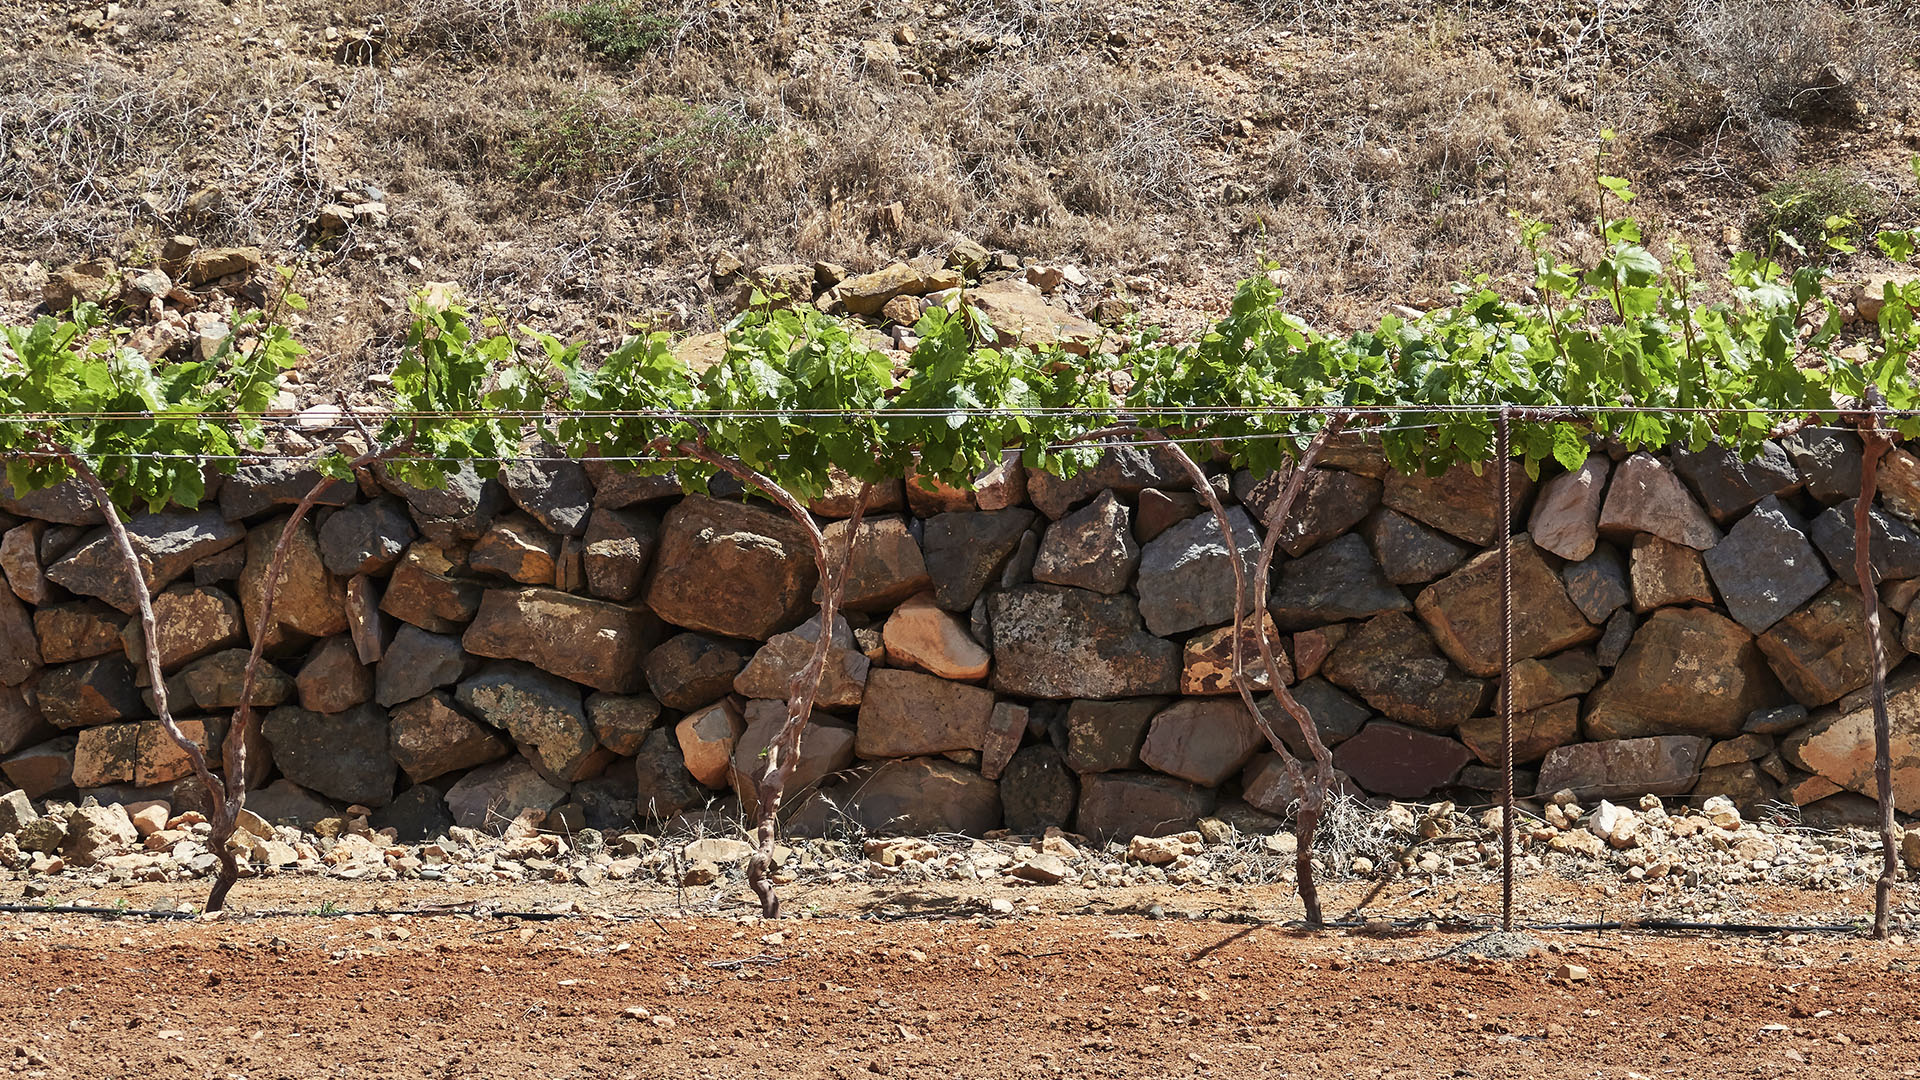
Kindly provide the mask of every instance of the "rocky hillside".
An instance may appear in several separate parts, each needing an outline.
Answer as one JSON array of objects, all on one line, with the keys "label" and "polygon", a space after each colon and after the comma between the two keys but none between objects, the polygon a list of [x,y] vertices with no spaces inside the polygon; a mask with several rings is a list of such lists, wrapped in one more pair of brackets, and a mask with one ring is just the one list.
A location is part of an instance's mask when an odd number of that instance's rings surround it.
[{"label": "rocky hillside", "polygon": [[1224,305],[1228,282],[1276,259],[1303,314],[1333,327],[1371,321],[1387,303],[1442,304],[1453,279],[1521,270],[1510,214],[1554,220],[1570,244],[1588,243],[1598,148],[1606,171],[1634,178],[1649,224],[1689,240],[1708,264],[1732,242],[1785,226],[1816,252],[1830,220],[1842,234],[1915,213],[1908,159],[1920,146],[1915,9],[1900,0],[1677,0],[1376,2],[1240,0],[1206,7],[1163,0],[913,0],[758,7],[687,0],[356,0],[333,9],[260,0],[133,0],[96,7],[9,0],[0,15],[0,283],[9,320],[44,302],[46,275],[92,259],[106,276],[159,268],[173,237],[192,236],[202,250],[258,248],[263,263],[297,266],[317,380],[350,385],[383,368],[410,294],[428,280],[452,281],[507,317],[600,343],[641,324],[703,330],[727,314],[740,269],[776,265],[814,270],[808,289],[910,259],[924,272],[979,262],[977,277],[1027,277],[1075,316],[1131,311],[1189,333]]}]

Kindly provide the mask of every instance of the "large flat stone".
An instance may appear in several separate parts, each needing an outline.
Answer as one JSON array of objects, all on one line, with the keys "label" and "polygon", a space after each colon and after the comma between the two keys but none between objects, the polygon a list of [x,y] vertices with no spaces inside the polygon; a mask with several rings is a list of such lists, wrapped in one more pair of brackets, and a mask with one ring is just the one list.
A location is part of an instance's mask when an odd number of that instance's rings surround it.
[{"label": "large flat stone", "polygon": [[[156,592],[188,572],[196,560],[239,544],[248,534],[244,526],[226,520],[214,509],[189,512],[173,511],[135,516],[126,526],[149,589]],[[98,597],[125,613],[135,611],[136,599],[117,545],[107,530],[102,529],[86,538],[73,552],[48,567],[47,578],[76,594]]]},{"label": "large flat stone", "polygon": [[992,511],[940,513],[926,519],[923,536],[924,559],[933,585],[935,603],[949,611],[968,611],[987,585],[998,577],[1037,518],[1033,511],[1019,507]]},{"label": "large flat stone", "polygon": [[1687,794],[1698,778],[1710,740],[1695,736],[1671,735],[1611,741],[1576,743],[1549,751],[1537,780],[1537,793],[1544,797],[1569,789],[1582,803],[1596,799],[1629,800],[1645,795],[1668,797]]},{"label": "large flat stone", "polygon": [[1764,498],[1788,495],[1802,487],[1802,479],[1789,453],[1779,443],[1762,442],[1753,458],[1744,459],[1734,451],[1718,446],[1709,446],[1696,453],[1677,445],[1670,450],[1673,469],[1697,495],[1715,520],[1724,524]]},{"label": "large flat stone", "polygon": [[1388,612],[1412,610],[1413,605],[1387,577],[1365,542],[1358,534],[1348,534],[1331,541],[1297,559],[1288,560],[1280,569],[1280,579],[1269,600],[1268,609],[1277,627],[1287,631],[1309,629],[1331,623],[1365,619]]},{"label": "large flat stone", "polygon": [[1390,718],[1436,730],[1448,729],[1478,713],[1489,693],[1486,681],[1463,674],[1440,651],[1419,624],[1403,613],[1381,615],[1357,627],[1329,656],[1322,670],[1330,681],[1360,695],[1372,707]]},{"label": "large flat stone", "polygon": [[511,751],[507,743],[494,730],[471,719],[457,708],[451,696],[439,690],[396,707],[390,715],[389,752],[397,764],[415,784],[502,758]]},{"label": "large flat stone", "polygon": [[609,693],[630,693],[646,688],[642,662],[662,634],[658,618],[644,608],[626,606],[542,588],[486,590],[475,618],[461,639],[466,652],[479,656],[527,661],[546,671]]},{"label": "large flat stone", "polygon": [[1776,497],[1769,494],[1731,528],[1721,542],[1704,554],[1704,562],[1730,615],[1751,633],[1760,634],[1820,591],[1830,579],[1806,532],[1806,522]]},{"label": "large flat stone", "polygon": [[[1514,764],[1521,765],[1537,761],[1554,749],[1578,741],[1580,737],[1580,701],[1568,699],[1539,708],[1517,713],[1514,718]],[[1460,726],[1459,735],[1464,744],[1483,763],[1494,767],[1502,764],[1503,724],[1499,716],[1472,719]]]},{"label": "large flat stone", "polygon": [[859,711],[856,750],[861,758],[898,758],[982,749],[995,698],[991,690],[900,669],[876,669],[869,674],[866,694]]},{"label": "large flat stone", "polygon": [[366,704],[340,714],[319,714],[294,706],[282,706],[267,713],[261,729],[273,749],[274,762],[286,779],[339,801],[373,807],[383,805],[392,797],[397,769],[390,752],[388,720],[385,710]]},{"label": "large flat stone", "polygon": [[461,646],[460,639],[447,635],[429,633],[410,624],[403,624],[395,634],[375,672],[374,700],[384,706],[395,706],[422,696],[436,689],[457,683],[471,663]]},{"label": "large flat stone", "polygon": [[1333,750],[1334,765],[1365,791],[1395,798],[1421,798],[1452,782],[1472,759],[1472,754],[1460,743],[1445,736],[1388,721],[1374,721]]},{"label": "large flat stone", "polygon": [[[860,521],[840,603],[848,611],[885,611],[933,584],[921,549],[901,516],[869,517]],[[851,520],[830,522],[822,532],[832,565],[838,562],[846,548]],[[817,603],[823,598],[817,586],[811,598]]]},{"label": "large flat stone", "polygon": [[469,772],[447,790],[445,802],[455,824],[499,834],[526,810],[549,811],[566,801],[569,787],[555,784],[543,777],[522,757],[510,757],[504,760],[482,766]]},{"label": "large flat stone", "polygon": [[1208,787],[1217,786],[1238,771],[1266,741],[1239,699],[1182,699],[1154,716],[1140,754],[1141,761],[1150,768]]},{"label": "large flat stone", "polygon": [[[1871,677],[1870,641],[1866,631],[1866,613],[1858,591],[1836,581],[1811,600],[1782,619],[1756,640],[1774,673],[1798,702],[1811,707],[1827,704],[1868,683]],[[1894,630],[1898,619],[1882,605],[1880,609],[1880,632],[1887,671],[1895,669],[1907,655]]]},{"label": "large flat stone", "polygon": [[1634,453],[1617,466],[1597,523],[1602,534],[1612,537],[1628,536],[1644,531],[1698,550],[1707,550],[1720,540],[1720,531],[1668,465],[1643,451]]},{"label": "large flat stone", "polygon": [[1145,632],[1136,602],[1128,595],[1109,596],[1060,586],[1030,585],[992,594],[988,597],[993,653],[992,685],[1001,692],[1037,698],[1115,698],[1170,694],[1177,690],[1180,673],[1180,646]]},{"label": "large flat stone", "polygon": [[885,761],[846,780],[825,786],[796,811],[789,828],[799,835],[816,835],[831,827],[857,827],[873,835],[891,836],[954,833],[979,837],[1002,824],[1000,785],[971,770],[940,758],[922,757]]},{"label": "large flat stone", "polygon": [[[1231,555],[1216,517],[1208,512],[1174,526],[1143,547],[1138,579],[1139,610],[1153,634],[1162,636],[1232,621],[1235,599]],[[1259,539],[1243,507],[1232,507],[1226,512],[1236,550],[1250,575],[1258,554]]]},{"label": "large flat stone", "polygon": [[1101,843],[1114,839],[1125,841],[1136,835],[1163,836],[1191,830],[1218,805],[1214,791],[1168,776],[1147,773],[1105,772],[1083,776],[1076,830]]},{"label": "large flat stone", "polygon": [[1701,608],[1663,608],[1652,613],[1636,632],[1610,678],[1588,697],[1587,737],[1604,741],[1681,734],[1726,738],[1738,734],[1747,715],[1757,709],[1783,703],[1785,695],[1750,634],[1724,615]]},{"label": "large flat stone", "polygon": [[1784,438],[1781,443],[1796,469],[1804,479],[1806,492],[1820,502],[1830,505],[1858,496],[1862,450],[1861,438],[1852,431],[1821,427],[1809,427]]},{"label": "large flat stone", "polygon": [[461,579],[456,575],[460,567],[438,545],[422,542],[413,544],[394,568],[379,602],[378,610],[403,622],[433,633],[446,634],[458,633],[476,615],[485,587],[480,582]]},{"label": "large flat stone", "polygon": [[763,640],[802,621],[818,578],[809,542],[799,526],[778,513],[747,505],[691,495],[675,506],[663,519],[653,574],[646,591],[646,603],[661,619],[683,628],[727,636]]},{"label": "large flat stone", "polygon": [[[1477,556],[1453,574],[1422,591],[1414,604],[1442,651],[1469,674],[1488,678],[1501,670],[1503,626],[1500,615],[1501,563],[1497,549]],[[1599,637],[1599,632],[1568,597],[1564,585],[1529,538],[1521,534],[1512,540],[1513,624],[1513,655],[1516,660],[1553,653]]]},{"label": "large flat stone", "polygon": [[[1476,474],[1471,467],[1457,464],[1438,477],[1392,471],[1386,476],[1381,501],[1383,505],[1481,547],[1491,544],[1501,532],[1499,517],[1500,494],[1497,468],[1488,463]],[[1521,469],[1512,471],[1512,502],[1516,518],[1525,512],[1533,484]]]},{"label": "large flat stone", "polygon": [[[1815,712],[1810,723],[1782,739],[1781,752],[1788,762],[1853,792],[1869,796],[1876,795],[1874,719],[1870,693],[1862,690]],[[1887,704],[1891,742],[1891,779],[1895,807],[1903,813],[1920,812],[1920,672],[1906,671],[1889,679]]]}]

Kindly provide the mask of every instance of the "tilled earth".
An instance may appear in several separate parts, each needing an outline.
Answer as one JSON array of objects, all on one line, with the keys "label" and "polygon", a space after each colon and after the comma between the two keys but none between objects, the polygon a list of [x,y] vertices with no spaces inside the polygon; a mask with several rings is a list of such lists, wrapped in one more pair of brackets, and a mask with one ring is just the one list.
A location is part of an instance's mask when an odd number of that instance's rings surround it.
[{"label": "tilled earth", "polygon": [[[1911,946],[1812,931],[1743,936],[1533,930],[1543,951],[1520,960],[1486,960],[1476,936],[1498,904],[1496,881],[1467,881],[1440,906],[1479,925],[1430,919],[1437,898],[1410,883],[1334,883],[1327,913],[1373,923],[1312,934],[1287,925],[1301,910],[1286,886],[1093,889],[909,882],[790,888],[788,920],[761,922],[736,887],[688,895],[657,884],[461,886],[419,882],[342,882],[285,877],[242,882],[237,916],[159,921],[23,911],[0,914],[0,1067],[24,1077],[944,1077],[1113,1076],[1565,1077],[1920,1076],[1920,990]],[[1871,908],[1869,890],[1812,892],[1757,885],[1742,895],[1744,911],[1799,924],[1847,922]],[[1521,918],[1557,922],[1619,917],[1632,898],[1550,875],[1522,883]],[[197,883],[130,885],[60,899],[139,910],[199,899]]]}]

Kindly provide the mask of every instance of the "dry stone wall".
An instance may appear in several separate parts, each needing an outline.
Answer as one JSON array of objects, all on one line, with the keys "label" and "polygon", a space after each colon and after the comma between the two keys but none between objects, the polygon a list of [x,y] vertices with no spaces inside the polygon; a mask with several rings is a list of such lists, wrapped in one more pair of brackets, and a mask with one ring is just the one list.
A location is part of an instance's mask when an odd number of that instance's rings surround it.
[{"label": "dry stone wall", "polygon": [[[358,803],[411,839],[454,825],[501,826],[529,807],[604,830],[697,812],[752,810],[750,776],[785,716],[784,687],[824,631],[832,649],[795,781],[790,828],[805,832],[854,825],[882,832],[1072,829],[1102,838],[1173,832],[1220,808],[1283,815],[1296,793],[1231,684],[1232,557],[1252,560],[1261,521],[1286,478],[1215,470],[1213,487],[1230,504],[1230,540],[1174,463],[1147,448],[1121,447],[1069,480],[1002,466],[970,494],[911,481],[884,486],[857,531],[844,620],[818,625],[816,570],[801,530],[769,505],[568,461],[516,468],[494,481],[457,473],[443,491],[393,481],[336,485],[296,537],[254,703],[264,711],[252,807],[270,820],[309,824]],[[1867,817],[1872,779],[1863,601],[1851,585],[1859,441],[1847,432],[1806,431],[1744,464],[1719,451],[1592,455],[1580,468],[1514,483],[1519,790],[1619,799],[1646,794],[1792,804],[1814,822]],[[159,641],[144,641],[98,512],[67,488],[0,503],[0,772],[27,795],[202,803],[185,761],[151,717],[142,650],[157,648],[183,728],[219,757],[275,537],[315,474],[291,463],[245,466],[204,507],[142,516],[130,529],[154,589]],[[1362,440],[1337,441],[1288,522],[1266,610],[1292,691],[1313,715],[1349,793],[1378,798],[1481,797],[1499,786],[1499,493],[1493,471],[1403,476]],[[1872,547],[1892,678],[1897,800],[1904,813],[1920,809],[1920,663],[1900,664],[1920,640],[1920,460],[1895,449],[1884,467]],[[815,503],[830,543],[847,543],[851,491]],[[1294,755],[1306,750],[1267,694]]]}]

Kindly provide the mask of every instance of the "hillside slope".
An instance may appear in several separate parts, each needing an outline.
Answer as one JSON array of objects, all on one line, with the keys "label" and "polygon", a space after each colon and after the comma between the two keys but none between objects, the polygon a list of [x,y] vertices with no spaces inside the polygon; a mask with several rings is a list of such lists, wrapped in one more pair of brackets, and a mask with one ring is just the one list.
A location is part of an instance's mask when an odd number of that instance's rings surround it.
[{"label": "hillside slope", "polygon": [[755,7],[717,0],[343,0],[339,10],[265,0],[145,0],[85,7],[11,0],[0,8],[0,282],[10,319],[38,305],[47,270],[92,257],[149,265],[172,234],[260,248],[269,262],[299,266],[319,378],[349,384],[381,368],[411,292],[428,280],[451,280],[505,316],[592,341],[610,341],[636,322],[700,330],[724,314],[715,266],[829,262],[859,271],[911,256],[943,260],[965,239],[1028,263],[1079,267],[1054,300],[1078,311],[1115,296],[1182,333],[1204,324],[1263,257],[1282,265],[1299,311],[1331,327],[1369,322],[1386,303],[1444,304],[1448,281],[1522,269],[1511,214],[1554,220],[1574,245],[1587,238],[1600,131],[1617,130],[1604,170],[1634,178],[1648,223],[1694,243],[1706,262],[1771,219],[1801,226],[1846,212],[1862,226],[1917,214],[1910,158],[1920,147],[1920,14],[1901,0],[1454,0],[1444,3],[1277,0],[837,0]]}]

